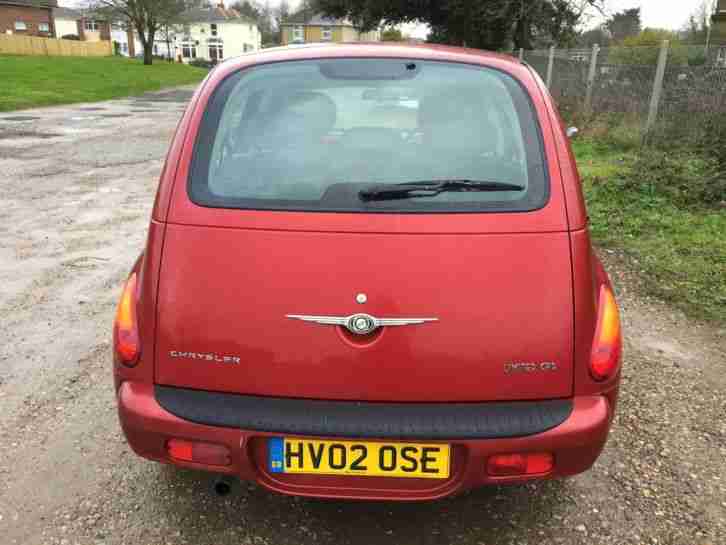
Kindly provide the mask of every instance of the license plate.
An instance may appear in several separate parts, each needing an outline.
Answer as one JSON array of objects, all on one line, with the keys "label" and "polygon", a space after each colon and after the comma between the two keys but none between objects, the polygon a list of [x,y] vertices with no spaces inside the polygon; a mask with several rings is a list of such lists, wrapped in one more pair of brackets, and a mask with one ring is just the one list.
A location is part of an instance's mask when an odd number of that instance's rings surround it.
[{"label": "license plate", "polygon": [[360,441],[313,440],[297,438],[269,438],[268,449],[268,468],[271,473],[312,474],[443,479],[448,478],[450,473],[450,446],[445,444],[391,443]]}]

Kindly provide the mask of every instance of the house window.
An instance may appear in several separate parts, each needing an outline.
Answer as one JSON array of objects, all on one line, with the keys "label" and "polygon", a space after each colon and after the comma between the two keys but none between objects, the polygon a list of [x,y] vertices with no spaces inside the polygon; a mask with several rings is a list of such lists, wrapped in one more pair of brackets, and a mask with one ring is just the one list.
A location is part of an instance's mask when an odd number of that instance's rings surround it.
[{"label": "house window", "polygon": [[213,36],[217,36],[218,34],[218,28],[217,24],[210,24],[211,34]]},{"label": "house window", "polygon": [[46,33],[50,31],[50,28],[48,23],[40,23],[39,22],[38,27],[39,32],[44,32]]},{"label": "house window", "polygon": [[27,30],[27,26],[25,22],[23,21],[15,21],[14,27],[16,31],[23,31]]},{"label": "house window", "polygon": [[101,24],[97,21],[93,20],[85,20],[84,23],[84,28],[86,31],[90,31],[95,32],[99,31],[100,25]]},{"label": "house window", "polygon": [[303,43],[304,41],[304,27],[300,25],[293,27],[293,39],[292,41],[296,43]]},{"label": "house window", "polygon": [[332,39],[332,28],[328,26],[329,27],[322,27],[322,30],[321,35],[322,41],[331,41]]},{"label": "house window", "polygon": [[215,44],[209,44],[209,59],[212,61],[220,61],[224,59],[223,52],[223,46],[220,42]]},{"label": "house window", "polygon": [[186,42],[188,43],[182,43],[182,57],[186,59],[195,59],[197,56],[196,47],[194,43]]}]

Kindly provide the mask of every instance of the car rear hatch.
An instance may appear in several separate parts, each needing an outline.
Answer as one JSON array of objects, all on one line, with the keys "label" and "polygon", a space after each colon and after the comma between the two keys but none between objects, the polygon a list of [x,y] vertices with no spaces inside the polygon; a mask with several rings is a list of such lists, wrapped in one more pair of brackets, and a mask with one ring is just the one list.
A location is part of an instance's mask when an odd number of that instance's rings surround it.
[{"label": "car rear hatch", "polygon": [[[209,390],[273,396],[355,400],[458,401],[553,398],[569,396],[572,386],[573,323],[569,242],[567,233],[447,235],[293,232],[168,225],[160,283],[156,380],[162,384]],[[346,316],[362,312],[381,318],[437,317],[437,322],[385,328],[371,345],[335,327],[286,318],[287,314]],[[364,305],[355,300],[361,292],[368,298]]]}]

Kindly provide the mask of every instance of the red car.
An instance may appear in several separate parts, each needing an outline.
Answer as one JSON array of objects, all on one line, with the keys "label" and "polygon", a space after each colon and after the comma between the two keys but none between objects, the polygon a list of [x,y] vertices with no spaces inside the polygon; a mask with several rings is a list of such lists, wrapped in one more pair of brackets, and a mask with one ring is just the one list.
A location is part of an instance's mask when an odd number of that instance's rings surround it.
[{"label": "red car", "polygon": [[388,45],[321,45],[279,49],[243,56],[217,66],[199,87],[179,124],[162,173],[146,247],[125,285],[114,328],[114,376],[121,424],[132,450],[145,458],[255,481],[273,491],[306,496],[387,500],[430,500],[478,486],[574,475],[590,468],[605,445],[616,404],[620,376],[621,338],[618,310],[607,274],[592,250],[579,177],[565,129],[543,82],[529,66],[512,58],[460,48]]}]

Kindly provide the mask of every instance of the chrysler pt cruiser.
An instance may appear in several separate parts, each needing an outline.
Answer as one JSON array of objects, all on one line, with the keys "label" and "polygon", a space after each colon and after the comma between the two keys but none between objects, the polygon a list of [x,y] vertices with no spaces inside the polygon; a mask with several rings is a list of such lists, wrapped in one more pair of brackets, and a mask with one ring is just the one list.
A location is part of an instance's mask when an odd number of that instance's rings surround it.
[{"label": "chrysler pt cruiser", "polygon": [[387,45],[320,45],[270,50],[233,59],[216,67],[198,88],[179,123],[161,175],[145,248],[124,286],[114,325],[114,377],[120,422],[131,449],[144,458],[256,481],[268,489],[289,494],[335,498],[428,500],[479,486],[574,475],[591,467],[605,445],[616,404],[620,376],[621,338],[618,310],[608,276],[592,250],[580,182],[567,134],[544,83],[530,67],[510,57],[457,48]]}]

